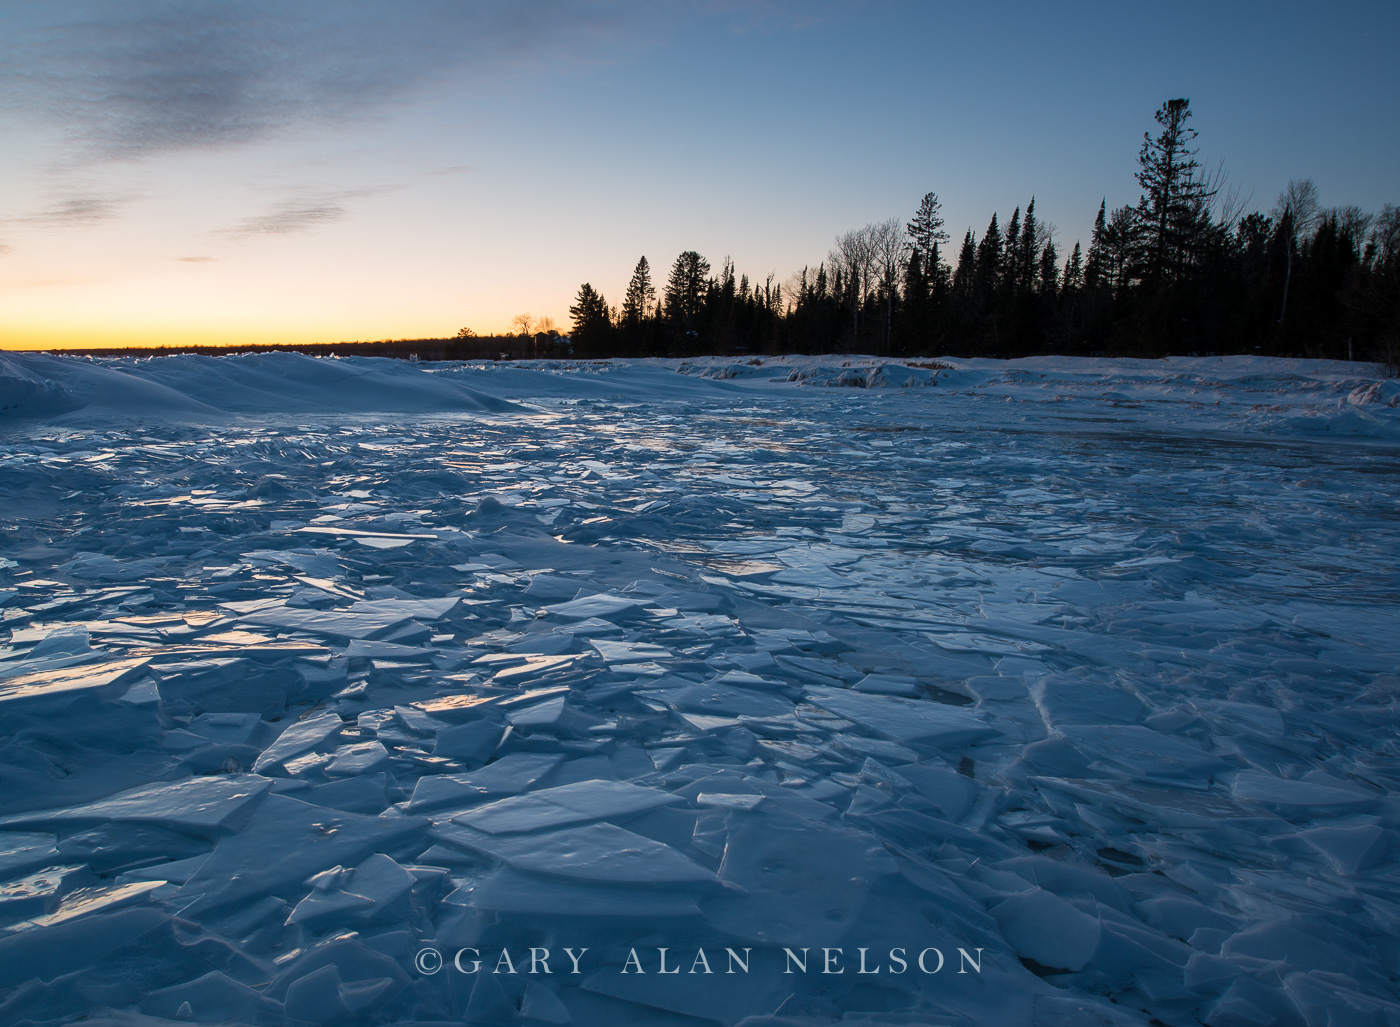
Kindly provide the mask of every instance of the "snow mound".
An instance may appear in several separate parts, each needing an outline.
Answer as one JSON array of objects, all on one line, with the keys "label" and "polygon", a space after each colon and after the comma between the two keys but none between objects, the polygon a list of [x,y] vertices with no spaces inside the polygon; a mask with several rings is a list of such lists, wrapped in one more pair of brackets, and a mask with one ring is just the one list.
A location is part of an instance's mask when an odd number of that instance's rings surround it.
[{"label": "snow mound", "polygon": [[936,384],[938,370],[895,363],[880,363],[872,366],[835,368],[821,365],[793,368],[786,380],[806,386],[841,388],[856,388],[899,389]]},{"label": "snow mound", "polygon": [[417,364],[382,358],[316,358],[294,353],[263,353],[222,356],[178,355],[138,359],[112,358],[95,359],[23,353],[7,355],[0,364],[0,416],[51,417],[79,411],[84,415],[118,415],[186,419],[232,414],[505,412],[519,409],[515,403],[431,373]]},{"label": "snow mound", "polygon": [[60,383],[36,374],[18,361],[0,355],[0,416],[39,417],[64,413],[82,406],[82,401]]},{"label": "snow mound", "polygon": [[1348,402],[1357,405],[1377,404],[1392,407],[1400,407],[1400,380],[1388,379],[1358,386],[1349,393],[1347,398]]}]

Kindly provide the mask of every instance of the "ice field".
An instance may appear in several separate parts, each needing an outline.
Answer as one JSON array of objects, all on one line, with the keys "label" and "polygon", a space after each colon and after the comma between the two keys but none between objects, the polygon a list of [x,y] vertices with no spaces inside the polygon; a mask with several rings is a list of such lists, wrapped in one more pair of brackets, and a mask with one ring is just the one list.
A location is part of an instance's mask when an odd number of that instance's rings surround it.
[{"label": "ice field", "polygon": [[448,365],[274,355],[107,362],[0,353],[0,1023],[480,1024],[803,1025],[1400,1025],[1400,387],[1366,365],[1251,359],[949,361],[921,367],[856,358]]}]

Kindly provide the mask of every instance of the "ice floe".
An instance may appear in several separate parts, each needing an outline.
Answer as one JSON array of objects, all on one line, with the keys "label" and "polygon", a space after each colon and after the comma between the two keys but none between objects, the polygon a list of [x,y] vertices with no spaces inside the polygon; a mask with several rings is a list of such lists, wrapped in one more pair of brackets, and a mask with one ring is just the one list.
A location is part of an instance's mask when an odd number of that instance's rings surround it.
[{"label": "ice floe", "polygon": [[[1239,358],[908,362],[858,357],[440,364],[266,356],[130,361],[0,356],[0,766],[0,1022],[406,1023],[739,1025],[1400,1024],[1392,941],[1400,931],[1396,620],[1400,425],[1393,387],[1363,365]],[[547,950],[551,973],[527,969]]]}]

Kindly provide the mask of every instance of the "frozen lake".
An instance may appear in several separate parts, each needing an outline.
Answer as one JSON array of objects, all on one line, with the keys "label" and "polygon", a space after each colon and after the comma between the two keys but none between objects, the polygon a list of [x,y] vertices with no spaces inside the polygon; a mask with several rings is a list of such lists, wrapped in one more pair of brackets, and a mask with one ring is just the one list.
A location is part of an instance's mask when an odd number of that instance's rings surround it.
[{"label": "frozen lake", "polygon": [[[0,396],[22,415],[0,425],[0,1022],[66,1022],[81,1015],[211,1022],[698,1024],[1400,1024],[1400,769],[1400,415],[1394,385],[1340,365],[1273,361],[953,361],[941,370],[832,359],[742,364],[390,368],[382,362],[66,363],[14,356],[0,368]],[[322,367],[365,368],[350,414],[333,412],[343,380],[317,381]],[[393,414],[374,410],[378,377],[393,375]],[[115,374],[131,380],[134,400],[108,403]],[[282,414],[274,380],[295,381]]]}]

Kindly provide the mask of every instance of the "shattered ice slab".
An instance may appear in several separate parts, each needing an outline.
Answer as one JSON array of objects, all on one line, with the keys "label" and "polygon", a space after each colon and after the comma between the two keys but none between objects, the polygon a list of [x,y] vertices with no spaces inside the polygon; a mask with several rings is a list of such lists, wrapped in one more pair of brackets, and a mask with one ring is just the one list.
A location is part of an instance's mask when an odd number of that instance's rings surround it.
[{"label": "shattered ice slab", "polygon": [[987,715],[975,709],[889,695],[859,693],[820,686],[806,688],[807,700],[876,734],[904,744],[953,749],[1002,735],[1003,731],[990,725]]},{"label": "shattered ice slab", "polygon": [[1289,812],[1319,811],[1360,811],[1369,809],[1377,805],[1378,797],[1354,786],[1335,781],[1279,778],[1259,771],[1247,770],[1236,774],[1231,795],[1237,800],[1255,802]]},{"label": "shattered ice slab", "polygon": [[532,792],[528,794],[502,799],[453,818],[453,822],[491,834],[511,834],[549,829],[598,819],[629,818],[659,807],[681,801],[678,797],[659,790],[623,782],[604,780],[587,780]]},{"label": "shattered ice slab", "polygon": [[729,829],[719,876],[731,890],[701,903],[707,920],[723,930],[753,943],[776,945],[837,945],[852,928],[871,888],[885,875],[897,872],[896,864],[876,838],[863,832],[803,820],[780,813],[764,813],[761,807],[753,812],[730,814],[740,818]]},{"label": "shattered ice slab", "polygon": [[[695,896],[682,891],[632,888],[625,880],[611,886],[594,875],[571,880],[518,870],[507,863],[479,879],[470,881],[445,897],[444,902],[502,914],[526,914],[545,917],[552,921],[560,917],[596,917],[608,922],[631,920],[645,923],[657,920],[690,918],[699,914]],[[691,883],[690,868],[682,867],[687,872],[676,884],[683,886]]]},{"label": "shattered ice slab", "polygon": [[459,601],[456,596],[440,599],[384,599],[359,601],[343,611],[325,611],[278,606],[255,610],[241,616],[244,622],[319,635],[352,639],[367,639],[389,632],[411,620],[436,621],[445,616]]},{"label": "shattered ice slab", "polygon": [[66,702],[84,693],[110,698],[121,693],[125,684],[135,678],[148,659],[137,658],[30,672],[0,681],[0,703],[12,707],[37,703]]},{"label": "shattered ice slab", "polygon": [[64,809],[37,811],[0,817],[0,828],[80,825],[88,823],[120,822],[163,826],[205,837],[214,837],[231,824],[239,822],[247,808],[257,803],[270,787],[270,782],[252,775],[227,775],[191,779],[167,785],[134,789],[98,802]]},{"label": "shattered ice slab", "polygon": [[414,813],[478,804],[501,796],[515,796],[526,791],[537,781],[559,765],[563,758],[560,754],[536,753],[511,753],[472,773],[431,775],[419,778],[407,807],[409,812]]},{"label": "shattered ice slab", "polygon": [[293,724],[286,728],[273,744],[260,755],[253,767],[255,773],[263,774],[283,770],[287,762],[310,752],[314,749],[328,746],[340,733],[344,725],[338,714],[327,710]]},{"label": "shattered ice slab", "polygon": [[572,620],[584,620],[591,618],[606,620],[633,614],[644,604],[641,600],[617,595],[600,594],[542,607],[546,615]]},{"label": "shattered ice slab", "polygon": [[584,826],[517,835],[490,834],[457,824],[435,826],[433,834],[450,844],[476,851],[521,870],[582,880],[668,886],[718,884],[715,874],[668,846],[609,823],[595,823]]},{"label": "shattered ice slab", "polygon": [[299,898],[301,884],[317,873],[338,865],[352,864],[423,832],[428,822],[414,817],[387,818],[361,815],[314,805],[284,795],[268,795],[243,831],[221,838],[200,868],[172,899],[189,914],[233,906],[270,893],[286,901]]},{"label": "shattered ice slab", "polygon": [[638,698],[649,699],[683,711],[726,716],[776,717],[790,715],[793,710],[793,703],[778,696],[744,688],[729,687],[718,681],[692,685],[677,688],[638,690]]}]

